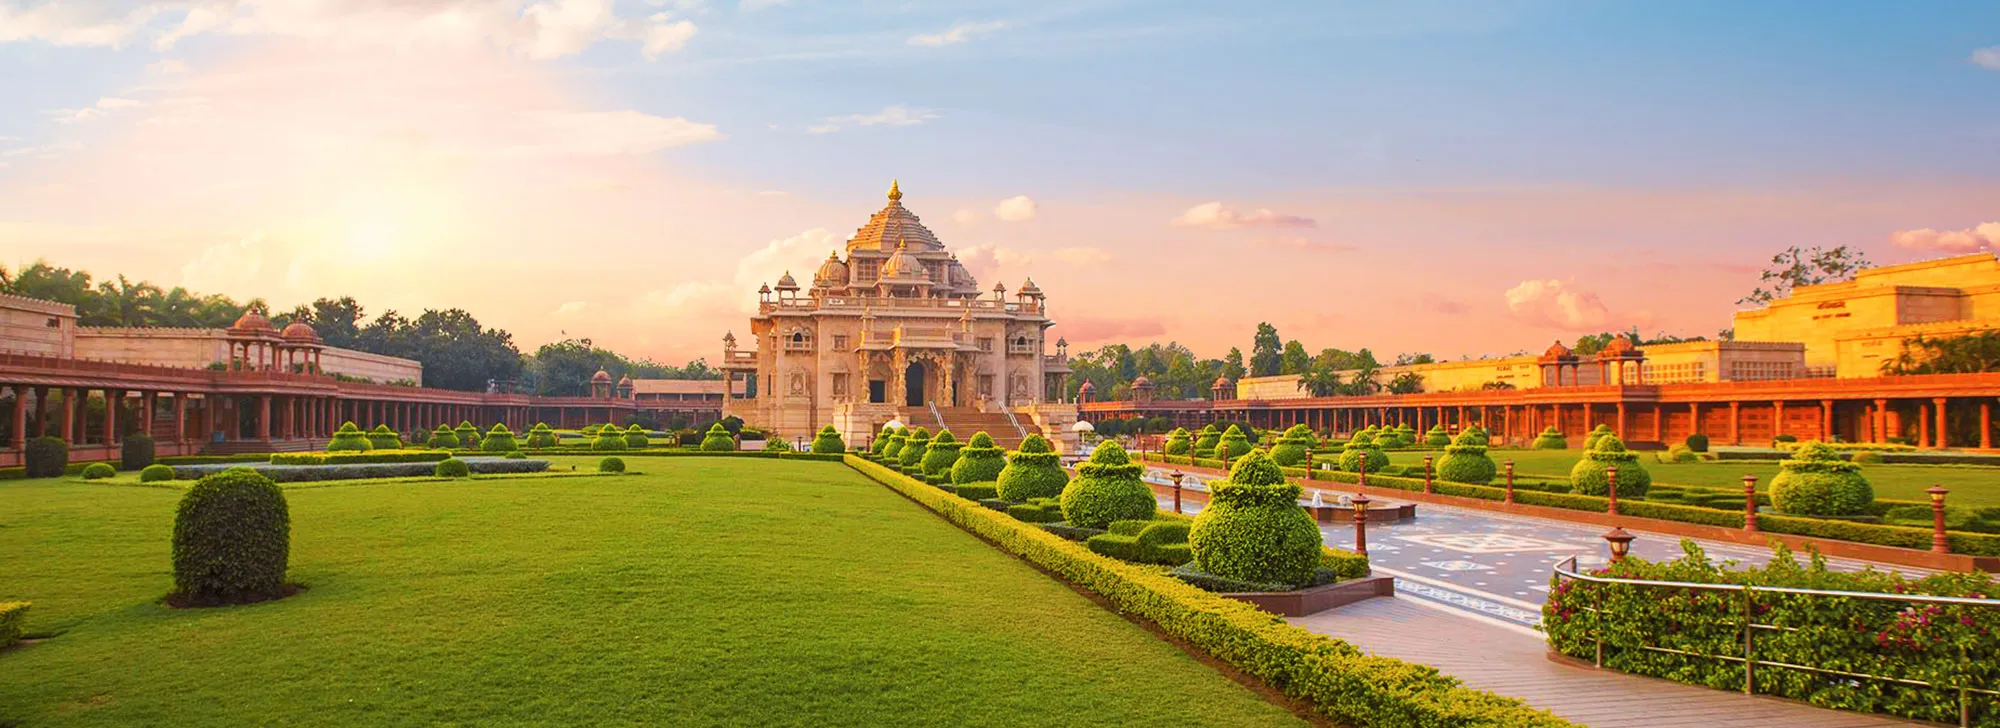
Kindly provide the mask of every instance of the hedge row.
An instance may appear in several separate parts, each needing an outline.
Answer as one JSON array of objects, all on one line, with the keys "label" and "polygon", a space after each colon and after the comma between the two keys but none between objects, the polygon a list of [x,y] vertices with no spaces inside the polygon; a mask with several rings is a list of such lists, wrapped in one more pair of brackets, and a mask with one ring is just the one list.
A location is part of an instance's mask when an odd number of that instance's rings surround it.
[{"label": "hedge row", "polygon": [[[0,468],[0,481],[26,479],[26,467],[16,466],[17,467]],[[64,475],[78,475],[90,463],[67,463],[64,469]]]},{"label": "hedge row", "polygon": [[435,463],[452,457],[452,453],[441,450],[373,450],[364,452],[276,453],[269,456],[269,463],[275,465],[329,465],[397,463]]},{"label": "hedge row", "polygon": [[[1989,468],[2000,467],[2000,455],[1953,452],[1856,450],[1842,453],[1850,457],[1859,452],[1871,452],[1881,457],[1880,463],[1887,464],[1964,465]],[[1751,451],[1727,450],[1712,453],[1720,460],[1757,461],[1776,461],[1791,457],[1791,453],[1775,450],[1755,450]]]},{"label": "hedge row", "polygon": [[[235,466],[249,468],[278,483],[313,482],[336,480],[413,477],[432,476],[436,467],[434,462],[407,463],[352,464],[303,467],[258,467],[254,464]],[[548,460],[516,459],[483,459],[465,460],[472,474],[505,474],[539,472],[547,470],[550,464]],[[218,465],[175,466],[175,480],[196,480],[205,475],[227,469]]]},{"label": "hedge row", "polygon": [[1402,727],[1483,726],[1567,726],[1572,724],[1513,699],[1471,689],[1429,667],[1364,654],[1352,645],[1307,631],[1249,605],[1206,592],[1151,569],[1095,554],[1082,544],[1067,541],[1037,527],[901,475],[857,456],[846,464],[932,510],[949,521],[1070,582],[1101,595],[1123,612],[1151,621],[1163,631],[1231,665],[1336,721],[1357,725]]}]

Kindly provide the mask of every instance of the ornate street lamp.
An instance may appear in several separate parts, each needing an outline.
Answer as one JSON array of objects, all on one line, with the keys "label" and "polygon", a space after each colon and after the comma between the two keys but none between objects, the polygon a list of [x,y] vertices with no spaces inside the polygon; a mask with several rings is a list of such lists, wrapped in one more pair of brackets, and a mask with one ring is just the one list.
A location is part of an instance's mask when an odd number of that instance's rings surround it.
[{"label": "ornate street lamp", "polygon": [[1173,484],[1174,512],[1177,514],[1182,513],[1182,484],[1186,474],[1176,469],[1169,474]]},{"label": "ornate street lamp", "polygon": [[1744,494],[1746,499],[1744,525],[1745,531],[1754,532],[1760,530],[1757,523],[1758,505],[1755,489],[1757,479],[1755,475],[1747,474],[1743,476]]},{"label": "ornate street lamp", "polygon": [[1628,555],[1631,542],[1636,538],[1620,527],[1615,527],[1601,537],[1607,542],[1611,555],[1610,560],[1615,563],[1621,561]]},{"label": "ornate street lamp", "polygon": [[1925,491],[1931,498],[1934,521],[1934,527],[1932,551],[1941,554],[1950,553],[1949,542],[1946,533],[1944,502],[1946,495],[1949,491],[1940,485],[1934,485]]},{"label": "ornate street lamp", "polygon": [[1423,493],[1427,495],[1432,494],[1433,490],[1433,468],[1432,470],[1433,458],[1431,455],[1427,455],[1423,458],[1424,472],[1424,482]]},{"label": "ornate street lamp", "polygon": [[1356,553],[1366,557],[1368,553],[1366,540],[1367,507],[1371,500],[1364,494],[1358,493],[1351,498],[1355,531]]},{"label": "ornate street lamp", "polygon": [[1505,504],[1514,504],[1514,462],[1510,459],[1505,462]]},{"label": "ornate street lamp", "polygon": [[1605,467],[1608,481],[1608,492],[1607,513],[1611,515],[1618,515],[1617,502],[1617,495],[1618,483],[1617,476],[1618,468],[1614,465]]}]

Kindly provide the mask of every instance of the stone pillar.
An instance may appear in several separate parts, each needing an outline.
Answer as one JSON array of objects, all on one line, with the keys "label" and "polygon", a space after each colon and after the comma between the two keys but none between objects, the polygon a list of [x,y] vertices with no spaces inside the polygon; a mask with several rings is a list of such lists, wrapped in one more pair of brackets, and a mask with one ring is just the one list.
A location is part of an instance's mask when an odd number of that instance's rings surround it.
[{"label": "stone pillar", "polygon": [[1934,399],[1936,424],[1935,428],[1936,432],[1935,446],[1941,450],[1949,447],[1949,442],[1947,412],[1947,399],[1940,397]]},{"label": "stone pillar", "polygon": [[1774,401],[1773,406],[1773,431],[1772,436],[1775,443],[1776,436],[1785,434],[1784,401]]},{"label": "stone pillar", "polygon": [[258,430],[258,435],[261,440],[269,440],[273,434],[270,420],[272,412],[271,394],[260,394],[258,398],[259,413]]},{"label": "stone pillar", "polygon": [[48,387],[34,387],[35,402],[36,432],[37,437],[47,435],[49,415],[47,406],[48,396]]},{"label": "stone pillar", "polygon": [[[1629,440],[1627,426],[1628,422],[1627,415],[1627,405],[1621,400],[1616,405],[1616,423],[1613,428],[1618,437],[1622,440]],[[1588,421],[1584,425],[1589,426]]]},{"label": "stone pillar", "polygon": [[28,388],[21,385],[14,385],[12,389],[14,394],[14,403],[12,415],[13,428],[11,435],[11,447],[17,451],[24,451],[26,439]]},{"label": "stone pillar", "polygon": [[153,429],[156,418],[157,408],[157,393],[152,391],[142,392],[141,399],[143,414],[140,420],[141,424],[140,431],[149,437],[153,437]]},{"label": "stone pillar", "polygon": [[1979,448],[1984,449],[1991,449],[1991,401],[1981,401],[1979,412]]},{"label": "stone pillar", "polygon": [[1730,409],[1729,440],[1732,445],[1741,445],[1740,427],[1741,423],[1740,416],[1740,401],[1731,401],[1729,405]]},{"label": "stone pillar", "polygon": [[79,390],[68,388],[62,390],[63,395],[61,427],[61,439],[73,445],[80,444],[80,439],[77,435],[78,419],[77,403]]},{"label": "stone pillar", "polygon": [[186,404],[189,395],[185,392],[175,392],[174,397],[174,416],[173,437],[175,441],[184,443],[186,439]]},{"label": "stone pillar", "polygon": [[1880,443],[1886,443],[1889,436],[1888,423],[1887,400],[1879,398],[1874,401],[1871,414],[1873,427],[1873,442]]},{"label": "stone pillar", "polygon": [[124,399],[124,391],[106,389],[105,393],[106,401],[106,413],[104,419],[104,430],[103,439],[106,446],[116,446],[120,440],[119,415]]},{"label": "stone pillar", "polygon": [[1834,416],[1833,411],[1835,403],[1831,400],[1821,400],[1821,407],[1822,411],[1820,440],[1829,442],[1833,441]]},{"label": "stone pillar", "polygon": [[1931,419],[1929,405],[1919,404],[1918,420],[1919,424],[1917,442],[1918,447],[1929,447],[1931,442],[1930,425]]},{"label": "stone pillar", "polygon": [[1702,428],[1700,408],[1699,402],[1689,402],[1690,414],[1690,427],[1689,431],[1690,435],[1702,434]]}]

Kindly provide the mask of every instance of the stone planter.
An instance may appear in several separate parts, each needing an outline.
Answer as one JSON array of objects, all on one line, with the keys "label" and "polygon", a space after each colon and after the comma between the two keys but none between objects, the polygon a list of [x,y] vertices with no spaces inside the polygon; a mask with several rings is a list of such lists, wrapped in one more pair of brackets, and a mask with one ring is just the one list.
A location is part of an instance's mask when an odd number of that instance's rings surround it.
[{"label": "stone planter", "polygon": [[1219,596],[1251,604],[1262,610],[1286,617],[1303,617],[1374,597],[1394,597],[1394,578],[1387,576],[1369,576],[1291,592],[1263,592],[1223,593]]}]

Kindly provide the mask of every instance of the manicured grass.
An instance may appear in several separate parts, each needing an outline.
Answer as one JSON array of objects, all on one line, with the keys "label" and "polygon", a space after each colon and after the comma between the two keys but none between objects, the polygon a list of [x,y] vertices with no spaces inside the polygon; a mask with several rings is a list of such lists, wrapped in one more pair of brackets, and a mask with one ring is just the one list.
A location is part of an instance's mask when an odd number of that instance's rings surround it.
[{"label": "manicured grass", "polygon": [[1127,621],[839,464],[710,458],[653,458],[631,464],[647,475],[428,482],[288,490],[293,523],[291,578],[310,587],[291,599],[254,606],[182,611],[157,604],[170,585],[168,542],[178,489],[97,486],[62,478],[0,484],[0,600],[32,600],[28,632],[55,637],[0,653],[0,724],[71,725],[1299,725],[1295,717]]},{"label": "manicured grass", "polygon": [[[1864,466],[1863,473],[1870,481],[1878,498],[1929,502],[1924,489],[1940,483],[1950,490],[1949,503],[1967,506],[2000,506],[2000,468],[1898,464],[1872,464]],[[1649,451],[1642,454],[1642,463],[1656,483],[1734,489],[1740,489],[1744,474],[1758,476],[1758,489],[1763,492],[1779,469],[1775,461],[1729,461],[1669,464],[1657,462]],[[1512,459],[1519,474],[1558,477],[1566,477],[1581,455],[1581,449],[1561,450],[1493,450],[1488,453],[1497,463]],[[1425,451],[1390,452],[1391,464],[1421,466]]]}]

